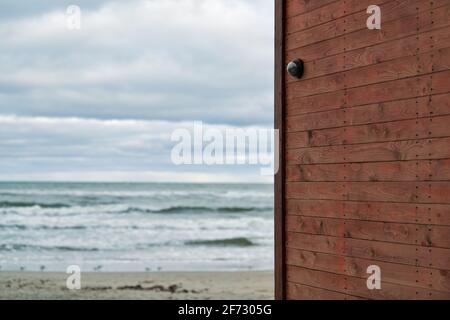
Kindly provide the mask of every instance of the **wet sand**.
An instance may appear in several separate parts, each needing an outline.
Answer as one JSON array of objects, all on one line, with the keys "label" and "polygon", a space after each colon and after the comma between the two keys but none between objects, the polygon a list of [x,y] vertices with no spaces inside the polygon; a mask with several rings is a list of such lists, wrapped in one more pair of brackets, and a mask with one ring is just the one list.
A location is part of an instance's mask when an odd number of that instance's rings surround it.
[{"label": "wet sand", "polygon": [[273,272],[267,271],[249,271],[247,272],[181,272],[115,273],[83,273],[81,280],[82,290],[69,290],[66,286],[67,274],[61,273],[37,272],[0,272],[0,299],[79,299],[83,300],[104,299],[145,299],[149,300],[164,299],[193,299],[197,300],[220,299],[242,299],[246,300],[257,299],[269,300],[274,298]]}]

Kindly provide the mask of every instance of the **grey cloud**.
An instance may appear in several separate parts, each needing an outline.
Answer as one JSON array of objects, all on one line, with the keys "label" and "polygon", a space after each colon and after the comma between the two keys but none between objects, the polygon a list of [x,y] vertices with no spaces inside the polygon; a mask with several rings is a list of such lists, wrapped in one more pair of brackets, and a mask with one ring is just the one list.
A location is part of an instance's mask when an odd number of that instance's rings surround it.
[{"label": "grey cloud", "polygon": [[[77,178],[104,179],[110,171],[122,177],[128,172],[133,172],[134,176],[128,176],[128,180],[139,179],[139,172],[144,175],[148,172],[169,172],[182,174],[188,172],[199,175],[209,175],[209,180],[213,181],[215,175],[225,174],[230,177],[241,179],[247,175],[252,174],[258,178],[259,174],[258,167],[246,165],[242,166],[177,166],[172,163],[170,157],[171,151],[176,142],[170,141],[173,130],[181,128],[191,129],[193,124],[186,122],[180,122],[176,123],[157,121],[113,120],[102,120],[73,118],[0,116],[0,180],[6,180],[10,177],[20,177],[26,179],[38,174],[42,177],[50,177],[58,173],[59,177],[73,173],[73,178]],[[205,130],[209,128],[225,128],[222,126],[205,126]]]},{"label": "grey cloud", "polygon": [[[0,76],[0,112],[5,114],[91,117],[103,119],[117,118],[122,119],[201,120],[211,123],[248,124],[271,124],[273,120],[272,83],[273,38],[272,1],[202,0],[156,0],[152,1],[118,1],[114,2],[94,1],[94,5],[78,1],[83,10],[83,23],[81,32],[70,32],[64,29],[63,22],[58,15],[43,17],[29,15],[16,21],[0,20],[0,34],[4,40],[0,44],[0,69],[4,70]],[[46,2],[42,7],[51,12],[55,4]]]},{"label": "grey cloud", "polygon": [[[0,180],[17,179],[80,179],[97,180],[118,179],[135,181],[140,179],[230,181],[259,181],[259,168],[244,166],[235,167],[175,166],[170,163],[170,151],[173,144],[170,140],[172,130],[183,125],[183,121],[201,120],[212,125],[223,124],[234,126],[258,125],[273,127],[273,0],[136,0],[118,1],[84,0],[73,1],[45,0],[22,1],[2,0],[0,7]],[[83,13],[82,30],[77,33],[66,30],[64,11],[68,4],[80,5]]]},{"label": "grey cloud", "polygon": [[2,0],[0,3],[0,19],[14,19],[37,15],[43,14],[49,11],[63,11],[70,5],[77,5],[91,9],[99,8],[103,4],[108,2],[108,0],[31,0]]}]

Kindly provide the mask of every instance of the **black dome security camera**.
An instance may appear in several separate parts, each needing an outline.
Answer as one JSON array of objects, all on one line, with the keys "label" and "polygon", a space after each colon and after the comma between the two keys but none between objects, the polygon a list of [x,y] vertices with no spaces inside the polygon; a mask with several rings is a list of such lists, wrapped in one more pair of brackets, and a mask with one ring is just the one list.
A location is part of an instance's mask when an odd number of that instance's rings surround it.
[{"label": "black dome security camera", "polygon": [[287,66],[287,72],[293,77],[297,79],[300,79],[302,76],[304,72],[304,64],[302,60],[298,59],[297,60],[291,61]]}]

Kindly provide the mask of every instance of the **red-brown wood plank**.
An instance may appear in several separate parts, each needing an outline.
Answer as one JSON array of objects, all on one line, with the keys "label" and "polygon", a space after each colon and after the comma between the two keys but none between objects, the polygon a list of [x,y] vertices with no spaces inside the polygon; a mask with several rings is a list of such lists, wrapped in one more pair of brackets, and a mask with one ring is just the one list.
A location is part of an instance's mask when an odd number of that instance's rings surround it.
[{"label": "red-brown wood plank", "polygon": [[448,5],[422,12],[419,16],[413,15],[387,22],[382,25],[382,29],[377,31],[365,29],[326,40],[304,46],[301,42],[291,42],[291,46],[286,46],[287,51],[292,55],[309,61],[319,59],[338,54],[366,47],[374,46],[392,40],[399,39],[418,34],[445,27],[450,25],[450,6]]},{"label": "red-brown wood plank", "polygon": [[340,0],[313,0],[315,1],[307,0],[286,0],[286,16],[289,17],[295,16],[306,12],[312,11],[318,8],[329,5],[330,4]]},{"label": "red-brown wood plank", "polygon": [[291,199],[320,200],[340,200],[363,201],[403,202],[422,203],[433,203],[450,204],[450,181],[438,182],[426,182],[419,181],[415,182],[320,182],[286,182],[286,197]]},{"label": "red-brown wood plank", "polygon": [[367,279],[349,276],[343,277],[337,274],[327,272],[292,266],[287,266],[287,281],[317,287],[372,299],[437,299],[441,300],[450,299],[450,293],[437,291],[415,287],[411,287],[383,282],[381,290],[368,290],[366,280]]},{"label": "red-brown wood plank", "polygon": [[440,160],[395,161],[387,162],[362,163],[346,164],[328,164],[306,165],[294,165],[286,167],[286,181],[293,182],[320,182],[367,181],[437,181],[450,180],[450,159],[444,159]]},{"label": "red-brown wood plank", "polygon": [[445,93],[449,92],[450,84],[450,71],[445,71],[427,75],[409,78],[355,88],[347,90],[348,102],[352,105],[356,105],[374,103],[389,100],[393,100],[436,94]]},{"label": "red-brown wood plank", "polygon": [[434,269],[412,266],[376,261],[365,259],[341,256],[330,254],[319,253],[305,250],[292,249],[288,249],[286,254],[287,264],[290,265],[329,272],[339,274],[353,276],[363,278],[367,278],[367,268],[372,265],[376,265],[380,267],[382,279],[382,282],[386,282],[414,287],[425,288],[438,291],[446,292],[450,292],[450,272],[439,272]]},{"label": "red-brown wood plank", "polygon": [[[365,12],[369,4],[361,0],[348,0],[346,1],[335,1],[328,4],[307,12],[293,16],[288,15],[286,22],[286,34],[289,34],[311,28],[316,26],[321,25],[339,18],[350,15],[361,10]],[[379,5],[393,0],[372,0],[370,4]],[[406,0],[396,0],[397,3]]]},{"label": "red-brown wood plank", "polygon": [[286,206],[287,215],[296,215],[312,217],[319,217],[340,218],[371,221],[378,221],[432,225],[441,225],[450,226],[450,205],[432,204],[398,203],[374,202],[341,201],[329,200],[309,200],[287,199]]},{"label": "red-brown wood plank", "polygon": [[361,298],[341,293],[323,289],[321,288],[317,288],[296,283],[287,282],[287,299],[304,300],[317,300],[315,299],[322,300],[365,300]]},{"label": "red-brown wood plank", "polygon": [[380,241],[408,244],[433,247],[450,248],[450,226],[440,226],[422,225],[399,223],[350,220],[298,216],[288,215],[286,221],[286,230],[294,232],[324,235],[339,237]]},{"label": "red-brown wood plank", "polygon": [[[450,82],[450,71],[443,71],[429,75],[424,75],[375,84],[343,90],[336,91],[310,96],[295,97],[295,92],[288,97],[287,105],[287,109],[292,115],[292,109],[302,109],[302,113],[323,111],[347,107],[364,105],[418,97],[429,96],[433,94],[441,94],[449,92]],[[298,110],[294,113],[300,113]]]},{"label": "red-brown wood plank", "polygon": [[[318,77],[330,74],[367,66],[396,59],[403,57],[414,56],[418,53],[425,53],[434,50],[450,47],[450,27],[446,27],[439,29],[386,42],[374,46],[357,49],[352,51],[348,51],[332,56],[314,60],[304,60],[305,71],[302,80]],[[296,52],[286,52],[286,62],[302,57]],[[291,82],[298,81],[290,77],[285,80]]]},{"label": "red-brown wood plank", "polygon": [[286,119],[286,132],[305,131],[315,129],[322,129],[355,125],[371,124],[392,121],[404,120],[421,118],[433,116],[450,115],[450,94],[444,94],[401,100],[360,106],[320,112],[316,112],[290,116],[288,112]]},{"label": "red-brown wood plank", "polygon": [[349,70],[344,73],[346,75],[345,82],[346,87],[349,88],[361,86],[374,83],[390,81],[413,76],[421,74],[425,74],[433,72],[446,70],[450,68],[450,60],[449,56],[450,52],[450,48],[442,48],[414,56],[403,57],[372,65]]},{"label": "red-brown wood plank", "polygon": [[[331,21],[302,31],[297,29],[297,25],[291,23],[304,19],[304,17],[299,16],[288,20],[286,24],[287,31],[286,46],[289,48],[295,48],[300,44],[303,46],[333,38],[360,30],[367,30],[366,23],[369,16],[366,12],[367,6],[358,12],[340,18],[336,18]],[[429,2],[421,0],[400,0],[388,1],[384,0],[374,4],[378,4],[383,14],[383,24],[406,17],[423,14],[432,8]],[[448,4],[448,0],[434,0],[434,7],[436,8]],[[341,1],[341,5],[345,8],[347,4]],[[333,6],[327,6],[331,11]],[[356,7],[361,7],[362,3],[361,4]]]},{"label": "red-brown wood plank", "polygon": [[411,140],[354,145],[346,145],[292,149],[286,151],[286,157],[287,165],[302,164],[337,163],[372,162],[376,162],[429,159],[441,159],[450,158],[450,138],[438,138],[436,139],[431,139]]},{"label": "red-brown wood plank", "polygon": [[298,249],[350,257],[369,259],[369,260],[386,262],[423,267],[439,270],[450,271],[450,249],[419,246],[385,242],[327,236],[287,232],[286,235],[286,248]]},{"label": "red-brown wood plank", "polygon": [[286,87],[288,96],[297,97],[309,96],[323,93],[364,86],[366,85],[391,81],[431,73],[432,71],[436,72],[450,69],[450,48],[446,48],[437,50],[417,56],[404,57],[394,60],[356,69],[316,78],[303,80],[298,80],[294,82],[289,82]]},{"label": "red-brown wood plank", "polygon": [[447,127],[450,122],[450,116],[440,116],[438,117],[432,117],[413,120],[406,120],[376,124],[372,124],[348,127],[344,127],[329,129],[313,130],[306,132],[295,132],[287,134],[287,148],[297,148],[321,146],[344,145],[392,141],[417,139],[446,137],[450,136],[450,132]]},{"label": "red-brown wood plank", "polygon": [[286,114],[303,114],[311,112],[315,112],[331,110],[343,108],[346,100],[346,94],[343,89],[339,91],[327,93],[313,96],[309,96],[300,98],[292,98],[286,101]]}]

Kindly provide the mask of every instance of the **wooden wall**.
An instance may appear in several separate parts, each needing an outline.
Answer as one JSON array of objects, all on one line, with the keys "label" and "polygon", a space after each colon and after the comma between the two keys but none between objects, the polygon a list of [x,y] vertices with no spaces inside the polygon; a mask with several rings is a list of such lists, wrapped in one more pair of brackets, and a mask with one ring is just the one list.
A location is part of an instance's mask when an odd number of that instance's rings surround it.
[{"label": "wooden wall", "polygon": [[[276,0],[276,127],[282,130],[281,151],[281,170],[276,178],[276,298],[301,299],[450,299],[450,0]],[[380,6],[382,14],[381,30],[370,30],[366,27],[367,7],[372,4]],[[366,283],[368,276],[366,270],[369,265],[377,265],[381,268],[382,290],[368,290]],[[285,65],[297,57],[305,61],[305,75],[297,81],[286,74]]]}]

